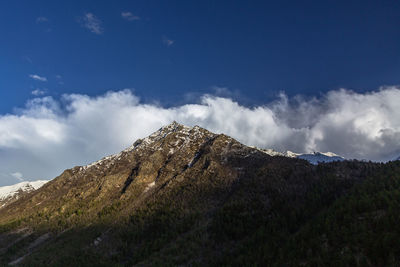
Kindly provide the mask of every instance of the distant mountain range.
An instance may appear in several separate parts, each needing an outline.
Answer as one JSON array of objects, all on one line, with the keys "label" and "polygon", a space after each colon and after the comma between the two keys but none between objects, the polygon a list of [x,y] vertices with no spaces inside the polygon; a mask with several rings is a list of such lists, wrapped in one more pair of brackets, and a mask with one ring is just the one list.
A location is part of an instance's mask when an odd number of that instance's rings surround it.
[{"label": "distant mountain range", "polygon": [[327,162],[342,161],[346,159],[334,153],[330,152],[324,152],[326,153],[321,152],[305,153],[304,154],[292,152],[293,151],[287,151],[283,153],[282,152],[278,152],[272,149],[260,149],[260,150],[269,155],[274,156],[283,156],[293,158],[297,158],[306,160],[314,165],[320,163]]},{"label": "distant mountain range", "polygon": [[[51,181],[2,189],[2,196],[16,198],[0,209],[0,266],[14,265],[29,266],[266,266],[354,266],[399,266],[400,229],[397,225],[400,218],[398,199],[400,188],[400,161],[383,164],[346,160],[332,153],[297,154],[292,152],[281,153],[247,146],[224,134],[216,134],[197,126],[188,128],[175,122],[160,129],[146,138],[137,140],[133,145],[122,151],[85,166],[79,166],[66,170]],[[307,162],[335,161],[316,165]]]},{"label": "distant mountain range", "polygon": [[345,160],[344,158],[331,152],[323,153],[319,152],[315,152],[311,154],[301,154],[296,158],[304,159],[308,161],[313,164],[317,164],[323,162],[328,162],[341,161]]}]

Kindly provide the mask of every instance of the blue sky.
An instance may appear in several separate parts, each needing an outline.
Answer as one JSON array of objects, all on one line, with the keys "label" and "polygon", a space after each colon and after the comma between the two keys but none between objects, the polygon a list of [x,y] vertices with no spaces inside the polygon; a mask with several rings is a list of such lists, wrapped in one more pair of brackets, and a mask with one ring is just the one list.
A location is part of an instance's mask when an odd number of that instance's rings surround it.
[{"label": "blue sky", "polygon": [[[254,104],[273,98],[282,90],[291,95],[299,94],[312,95],[343,87],[361,92],[376,89],[382,85],[398,84],[400,67],[400,2],[396,1],[132,1],[1,1],[0,6],[0,31],[2,40],[0,44],[0,112],[10,112],[14,107],[23,105],[33,90],[38,89],[55,96],[65,93],[80,93],[95,95],[111,89],[134,88],[136,94],[148,101],[156,100],[168,106],[184,102],[188,93],[199,93],[212,92],[214,86],[225,87],[239,94],[247,104]],[[96,33],[84,27],[84,17],[91,13],[99,22],[100,32]],[[31,73],[47,78],[47,82],[36,81],[30,78]],[[128,20],[121,16],[122,12],[130,12],[134,19]]]},{"label": "blue sky", "polygon": [[175,120],[190,126],[199,125],[215,132],[228,134],[246,144],[283,151],[290,150],[301,153],[332,151],[348,158],[384,161],[400,156],[400,1],[172,1],[0,1],[0,186],[24,180],[51,179],[67,168],[89,163],[109,154],[117,152],[162,126]]}]

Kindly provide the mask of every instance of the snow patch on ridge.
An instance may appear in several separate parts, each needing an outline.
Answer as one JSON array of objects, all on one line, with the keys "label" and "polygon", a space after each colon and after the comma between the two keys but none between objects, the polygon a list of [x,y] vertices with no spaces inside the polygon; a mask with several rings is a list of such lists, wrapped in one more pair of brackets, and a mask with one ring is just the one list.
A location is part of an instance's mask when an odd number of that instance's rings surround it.
[{"label": "snow patch on ridge", "polygon": [[48,182],[48,180],[39,180],[37,181],[29,182],[27,181],[19,183],[13,185],[0,187],[0,201],[4,200],[8,198],[11,198],[17,195],[20,191],[27,192],[33,191],[38,189]]}]

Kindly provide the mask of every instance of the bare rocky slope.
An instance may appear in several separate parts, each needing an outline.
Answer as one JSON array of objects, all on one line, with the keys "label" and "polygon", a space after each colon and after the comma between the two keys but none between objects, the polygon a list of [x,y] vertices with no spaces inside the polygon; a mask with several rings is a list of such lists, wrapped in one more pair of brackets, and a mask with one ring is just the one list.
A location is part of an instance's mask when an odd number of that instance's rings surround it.
[{"label": "bare rocky slope", "polygon": [[58,177],[0,210],[0,264],[35,266],[53,265],[62,266],[107,266],[202,265],[306,265],[315,261],[317,250],[306,251],[304,256],[302,251],[290,258],[285,257],[286,249],[290,249],[295,237],[331,208],[334,203],[347,196],[368,177],[379,172],[386,165],[362,162],[348,161],[313,165],[304,160],[279,156],[271,156],[256,148],[248,147],[223,134],[215,134],[197,126],[190,128],[174,122],[144,139],[139,140],[122,152],[86,166],[79,166],[65,171]]}]

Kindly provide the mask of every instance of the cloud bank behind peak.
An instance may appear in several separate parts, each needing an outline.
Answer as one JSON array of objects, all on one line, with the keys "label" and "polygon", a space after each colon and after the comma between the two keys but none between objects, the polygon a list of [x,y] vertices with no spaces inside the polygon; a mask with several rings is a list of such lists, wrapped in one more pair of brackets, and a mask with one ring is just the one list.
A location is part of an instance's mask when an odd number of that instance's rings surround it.
[{"label": "cloud bank behind peak", "polygon": [[64,169],[89,163],[109,154],[115,153],[132,144],[136,139],[144,137],[161,127],[174,121],[191,126],[198,125],[217,133],[225,133],[246,144],[283,151],[288,150],[303,153],[315,151],[331,151],[348,158],[379,160],[385,161],[400,155],[400,87],[386,87],[375,91],[362,94],[343,89],[329,92],[318,98],[305,99],[300,96],[289,99],[284,93],[275,101],[254,107],[246,107],[228,97],[219,97],[211,95],[203,95],[198,104],[186,104],[168,108],[155,104],[142,103],[130,90],[113,91],[94,97],[78,94],[63,95],[60,100],[48,96],[29,100],[23,109],[18,109],[15,114],[0,115],[0,185],[11,184],[17,182],[12,174],[18,173],[32,179],[47,179],[55,177]]}]

